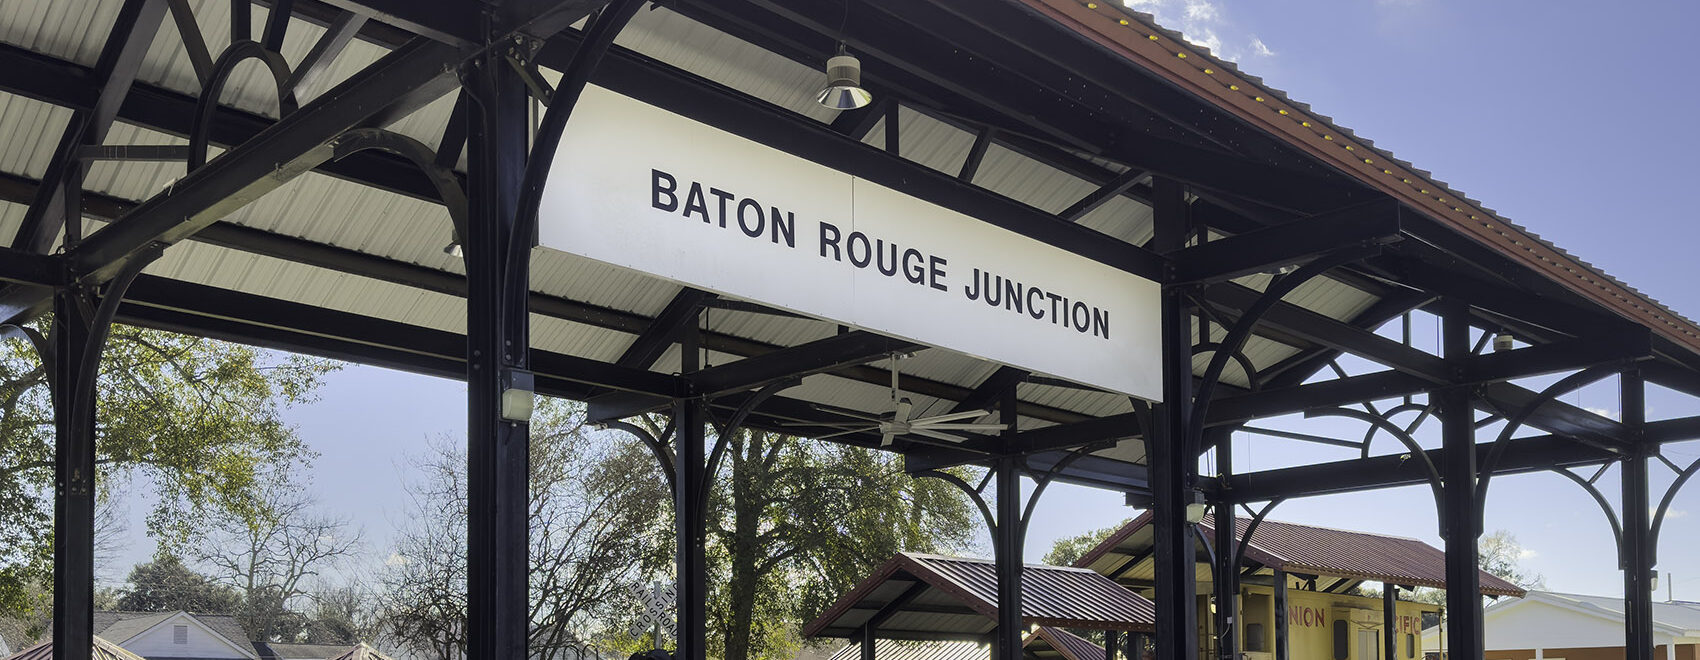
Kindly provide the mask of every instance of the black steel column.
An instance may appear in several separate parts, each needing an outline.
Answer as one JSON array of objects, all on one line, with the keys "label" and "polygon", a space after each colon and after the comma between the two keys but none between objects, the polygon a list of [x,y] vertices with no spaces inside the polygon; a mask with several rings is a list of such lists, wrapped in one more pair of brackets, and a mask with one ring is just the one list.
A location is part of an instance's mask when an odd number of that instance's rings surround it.
[{"label": "black steel column", "polygon": [[[1022,501],[1020,475],[1016,458],[1005,456],[995,462],[997,493],[995,556],[998,581],[997,656],[1000,660],[1021,660],[1024,628],[1022,614],[1023,548]],[[1017,409],[1014,385],[1005,391],[1000,408],[1000,419],[1005,425],[1004,436],[1013,436],[1016,430]]]},{"label": "black steel column", "polygon": [[1395,660],[1397,656],[1397,639],[1395,633],[1398,585],[1383,583],[1383,643],[1385,660]]},{"label": "black steel column", "polygon": [[[1626,603],[1625,620],[1625,660],[1650,660],[1654,653],[1652,610],[1653,594],[1652,583],[1656,549],[1652,545],[1650,529],[1650,511],[1647,464],[1649,454],[1645,445],[1638,443],[1629,456],[1621,460],[1624,585]],[[1623,423],[1639,436],[1645,420],[1644,382],[1640,369],[1631,367],[1622,372],[1620,379],[1620,399]]]},{"label": "black steel column", "polygon": [[[1477,542],[1481,531],[1481,510],[1475,496],[1477,471],[1474,431],[1474,415],[1468,388],[1450,387],[1430,396],[1438,396],[1445,461],[1442,470],[1444,482],[1444,510],[1439,512],[1446,551],[1446,605],[1449,618],[1446,633],[1447,650],[1453,660],[1482,659],[1484,650],[1482,622],[1483,614],[1479,583]],[[1466,309],[1456,305],[1443,316],[1443,356],[1450,362],[1460,366],[1471,354]]]},{"label": "black steel column", "polygon": [[1105,652],[1104,660],[1116,660],[1121,632],[1116,630],[1105,630],[1105,644],[1104,648]]},{"label": "black steel column", "polygon": [[1288,637],[1288,577],[1285,571],[1276,568],[1273,572],[1274,584],[1273,595],[1274,617],[1274,660],[1288,660],[1289,656]]},{"label": "black steel column", "polygon": [[[1238,641],[1236,633],[1236,623],[1238,618],[1239,569],[1237,560],[1236,517],[1231,493],[1223,488],[1214,505],[1214,545],[1216,566],[1212,576],[1216,606],[1214,621],[1217,644],[1217,656],[1222,660],[1235,660],[1238,654]],[[1217,476],[1219,483],[1225,484],[1232,473],[1232,435],[1230,431],[1214,432],[1216,454]]]},{"label": "black steel column", "polygon": [[861,636],[860,649],[860,660],[876,660],[876,634],[875,629],[871,626],[864,626]]},{"label": "black steel column", "polygon": [[[530,390],[530,385],[523,375],[528,363],[528,250],[511,251],[509,240],[531,241],[529,234],[515,238],[518,201],[525,165],[528,139],[527,90],[517,73],[503,60],[504,44],[497,44],[469,63],[462,79],[473,101],[467,117],[469,228],[462,240],[467,277],[468,505],[468,657],[483,660],[523,660],[529,656],[528,539],[529,424],[503,417],[503,390]],[[486,29],[493,39],[504,32],[495,17],[486,16]]]},{"label": "black steel column", "polygon": [[61,291],[55,296],[53,342],[53,398],[56,430],[55,453],[56,491],[54,533],[53,655],[61,660],[89,660],[92,654],[93,543],[95,495],[95,420],[96,370],[86,363],[96,340],[91,331],[91,317],[79,296],[70,291]]},{"label": "black steel column", "polygon": [[[706,530],[706,508],[702,500],[707,490],[705,425],[707,421],[702,402],[695,398],[676,401],[674,407],[676,448],[675,465],[676,565],[677,647],[674,656],[680,660],[706,660],[706,603],[707,599],[705,542]],[[690,374],[701,369],[700,336],[694,321],[681,338],[681,372]]]},{"label": "black steel column", "polygon": [[[1191,499],[1196,460],[1183,445],[1192,404],[1191,321],[1180,289],[1165,288],[1161,300],[1163,403],[1156,407],[1154,427],[1147,436],[1148,463],[1154,498],[1155,558],[1156,653],[1159,660],[1196,660],[1198,656],[1198,628],[1193,527],[1186,519],[1186,508]],[[1182,184],[1163,177],[1154,178],[1155,251],[1169,254],[1185,247],[1190,222]]]}]

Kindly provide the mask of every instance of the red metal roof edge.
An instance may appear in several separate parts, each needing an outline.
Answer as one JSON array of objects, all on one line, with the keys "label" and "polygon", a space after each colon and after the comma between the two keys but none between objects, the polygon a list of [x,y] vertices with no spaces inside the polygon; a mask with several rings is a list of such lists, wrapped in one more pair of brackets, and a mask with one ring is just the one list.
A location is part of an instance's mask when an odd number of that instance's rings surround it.
[{"label": "red metal roof edge", "polygon": [[1484,245],[1526,265],[1569,290],[1700,355],[1700,326],[1597,268],[1559,248],[1391,154],[1294,101],[1283,92],[1238,71],[1237,67],[1184,40],[1178,33],[1159,27],[1149,16],[1117,8],[1115,2],[1086,0],[1015,0],[1025,6],[1180,87],[1355,178],[1412,206]]},{"label": "red metal roof edge", "polygon": [[[1023,647],[1040,638],[1044,639],[1067,660],[1102,660],[1104,653],[1103,647],[1061,628],[1053,626],[1040,626],[1024,640]],[[1070,638],[1097,650],[1097,654],[1087,657],[1079,657],[1074,648],[1075,644],[1066,638]]]},{"label": "red metal roof edge", "polygon": [[819,616],[804,627],[801,635],[805,638],[814,637],[847,612],[857,603],[901,570],[933,587],[952,594],[976,611],[986,616],[995,617],[995,605],[986,603],[964,587],[926,566],[908,553],[900,553],[879,567],[836,601]]},{"label": "red metal roof edge", "polygon": [[[1335,568],[1316,567],[1288,560],[1260,547],[1254,541],[1247,544],[1246,557],[1258,558],[1259,563],[1286,571],[1295,570],[1339,577],[1358,578],[1445,589],[1444,581],[1414,580],[1400,576],[1371,574]],[[1114,532],[1075,562],[1074,567],[1084,568],[1111,552],[1122,542],[1152,521],[1152,512],[1147,510]],[[1436,549],[1419,539],[1351,530],[1340,530],[1283,521],[1270,520],[1266,522],[1294,527],[1418,543],[1431,549]],[[1522,597],[1526,594],[1525,590],[1488,572],[1479,570],[1480,576],[1509,586],[1505,588],[1484,584],[1479,588],[1480,593],[1488,595]],[[1208,523],[1200,522],[1196,527],[1209,527]],[[1236,539],[1240,536],[1236,523]],[[1253,538],[1259,536],[1254,531]]]}]

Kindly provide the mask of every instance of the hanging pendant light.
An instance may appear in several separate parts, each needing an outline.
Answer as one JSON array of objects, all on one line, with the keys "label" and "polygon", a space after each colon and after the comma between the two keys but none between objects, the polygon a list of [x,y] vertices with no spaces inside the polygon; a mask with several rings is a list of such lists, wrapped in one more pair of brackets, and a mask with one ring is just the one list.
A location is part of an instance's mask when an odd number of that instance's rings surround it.
[{"label": "hanging pendant light", "polygon": [[836,55],[828,59],[826,67],[827,82],[816,96],[817,102],[828,108],[839,110],[852,110],[867,106],[872,101],[872,95],[860,85],[861,66],[858,58],[847,54],[844,43],[839,42]]}]

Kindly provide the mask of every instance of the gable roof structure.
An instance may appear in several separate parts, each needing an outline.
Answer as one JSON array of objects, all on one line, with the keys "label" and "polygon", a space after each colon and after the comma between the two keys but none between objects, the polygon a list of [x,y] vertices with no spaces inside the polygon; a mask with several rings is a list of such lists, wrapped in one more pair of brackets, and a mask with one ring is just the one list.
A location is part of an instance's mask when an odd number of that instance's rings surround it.
[{"label": "gable roof structure", "polygon": [[[1256,563],[1261,570],[1278,569],[1293,573],[1315,574],[1343,578],[1388,582],[1400,585],[1445,589],[1445,552],[1417,539],[1327,528],[1265,519],[1256,529],[1246,549],[1246,561]],[[1150,574],[1152,561],[1148,550],[1154,542],[1151,511],[1147,511],[1115,531],[1075,562],[1076,567],[1089,568],[1114,579]],[[1481,593],[1493,596],[1523,596],[1526,590],[1482,570],[1480,574]],[[1214,518],[1208,515],[1197,526],[1202,536],[1209,539],[1214,529]],[[1251,519],[1236,517],[1236,540],[1242,540]]]},{"label": "gable roof structure", "polygon": [[[896,639],[949,640],[977,640],[995,627],[997,612],[997,583],[994,561],[903,552],[874,571],[803,629],[803,637],[848,637],[858,632],[865,622],[879,615],[883,620],[876,635]],[[1155,612],[1153,603],[1089,570],[1029,564],[1023,573],[1022,618],[1025,623],[1076,628],[1149,631],[1154,628]]]},{"label": "gable roof structure", "polygon": [[340,657],[351,651],[354,645],[342,644],[303,644],[260,642],[255,642],[254,646],[261,660],[293,660],[307,658],[326,660]]},{"label": "gable roof structure", "polygon": [[[875,642],[875,655],[880,660],[987,660],[990,656],[990,644],[974,641],[910,640],[899,640],[879,637]],[[852,641],[837,649],[827,660],[860,660],[860,642]]]},{"label": "gable roof structure", "polygon": [[259,660],[260,656],[253,643],[248,641],[248,635],[234,615],[222,614],[198,614],[180,611],[164,612],[96,611],[94,621],[95,634],[111,639],[116,644],[123,645],[152,631],[167,625],[191,625],[201,629],[237,653],[254,660]]},{"label": "gable roof structure", "polygon": [[[143,658],[96,634],[93,638],[93,660],[144,660]],[[5,660],[53,660],[54,656],[52,640],[48,640],[18,652],[10,656]]]},{"label": "gable roof structure", "polygon": [[1023,646],[1026,655],[1042,660],[1105,660],[1105,649],[1101,646],[1061,628],[1049,626],[1041,626],[1028,635]]}]

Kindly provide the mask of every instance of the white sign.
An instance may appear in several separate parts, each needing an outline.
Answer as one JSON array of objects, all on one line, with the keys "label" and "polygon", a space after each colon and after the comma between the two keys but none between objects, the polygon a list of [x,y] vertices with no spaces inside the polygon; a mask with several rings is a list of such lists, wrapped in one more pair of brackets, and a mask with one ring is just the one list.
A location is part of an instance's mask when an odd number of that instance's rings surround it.
[{"label": "white sign", "polygon": [[1160,400],[1158,283],[592,85],[586,89],[563,136],[541,203],[540,245],[705,289],[1154,401]]}]

